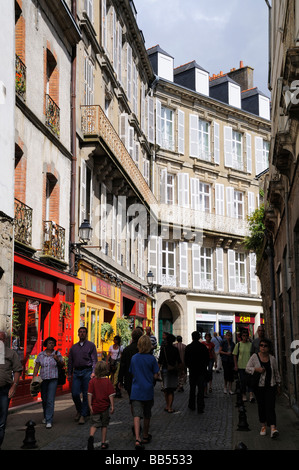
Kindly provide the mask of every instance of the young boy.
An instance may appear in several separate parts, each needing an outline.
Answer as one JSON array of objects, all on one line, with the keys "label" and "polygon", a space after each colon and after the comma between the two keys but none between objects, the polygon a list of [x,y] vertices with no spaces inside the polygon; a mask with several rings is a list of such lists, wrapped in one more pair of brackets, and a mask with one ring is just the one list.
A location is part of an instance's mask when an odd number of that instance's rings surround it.
[{"label": "young boy", "polygon": [[114,399],[115,391],[113,385],[107,376],[109,372],[106,363],[101,361],[96,364],[95,371],[95,377],[90,380],[88,390],[88,403],[91,415],[91,420],[90,435],[88,441],[88,450],[94,450],[94,435],[98,427],[101,427],[101,436],[102,440],[101,445],[101,449],[108,449],[108,443],[106,442],[107,428],[110,420],[109,411],[109,407],[111,415],[114,411]]}]

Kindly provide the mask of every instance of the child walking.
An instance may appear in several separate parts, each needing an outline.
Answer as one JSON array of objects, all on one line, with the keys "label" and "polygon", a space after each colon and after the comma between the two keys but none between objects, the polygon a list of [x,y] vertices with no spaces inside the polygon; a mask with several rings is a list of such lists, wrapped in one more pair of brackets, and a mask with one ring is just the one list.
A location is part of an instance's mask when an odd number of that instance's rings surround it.
[{"label": "child walking", "polygon": [[91,415],[91,420],[90,435],[88,441],[88,450],[94,450],[94,436],[97,428],[101,427],[101,449],[108,449],[108,443],[106,442],[107,428],[110,420],[109,411],[109,407],[111,415],[114,411],[114,399],[115,391],[113,385],[107,376],[109,373],[107,365],[105,362],[101,361],[96,364],[95,371],[95,377],[90,380],[88,390],[88,403]]}]

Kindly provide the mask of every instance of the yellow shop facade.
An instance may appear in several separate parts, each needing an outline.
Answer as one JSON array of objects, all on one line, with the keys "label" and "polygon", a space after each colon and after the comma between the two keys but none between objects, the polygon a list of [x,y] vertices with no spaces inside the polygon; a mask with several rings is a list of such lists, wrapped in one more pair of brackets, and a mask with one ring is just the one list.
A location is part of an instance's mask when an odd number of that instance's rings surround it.
[{"label": "yellow shop facade", "polygon": [[[75,289],[75,303],[74,328],[74,342],[78,342],[78,329],[83,326],[87,328],[88,332],[88,339],[96,344],[98,354],[98,358],[101,359],[103,352],[107,352],[111,344],[113,344],[113,337],[116,333],[116,324],[117,320],[121,315],[120,300],[121,302],[121,290],[120,285],[115,278],[103,272],[98,272],[90,267],[87,263],[81,262],[79,266],[78,277],[82,281],[82,285]],[[102,340],[101,335],[101,328],[103,323],[111,325],[114,331],[109,340]]]}]

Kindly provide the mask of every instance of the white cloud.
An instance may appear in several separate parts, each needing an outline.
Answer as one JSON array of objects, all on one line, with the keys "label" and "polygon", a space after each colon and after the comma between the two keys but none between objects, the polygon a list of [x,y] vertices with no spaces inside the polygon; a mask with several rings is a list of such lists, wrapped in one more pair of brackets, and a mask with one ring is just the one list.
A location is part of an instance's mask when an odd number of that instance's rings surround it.
[{"label": "white cloud", "polygon": [[147,48],[158,44],[175,58],[175,66],[194,60],[211,73],[227,72],[233,67],[238,68],[241,61],[255,69],[255,84],[265,93],[269,94],[267,87],[268,65],[268,8],[263,0],[201,0],[134,0],[137,11],[137,21],[144,34]]}]

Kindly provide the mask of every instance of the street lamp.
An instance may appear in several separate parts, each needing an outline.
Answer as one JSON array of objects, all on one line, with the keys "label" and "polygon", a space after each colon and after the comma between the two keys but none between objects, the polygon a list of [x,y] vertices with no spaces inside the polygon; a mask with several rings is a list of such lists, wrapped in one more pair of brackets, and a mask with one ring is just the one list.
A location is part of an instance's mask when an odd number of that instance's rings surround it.
[{"label": "street lamp", "polygon": [[150,293],[153,294],[154,282],[154,273],[153,275],[152,271],[149,271],[147,275],[148,288]]},{"label": "street lamp", "polygon": [[84,219],[79,228],[79,237],[81,241],[82,239],[82,245],[86,245],[91,239],[92,234],[92,230],[93,230],[88,220],[86,219]]},{"label": "street lamp", "polygon": [[79,228],[79,236],[80,242],[70,243],[70,249],[74,251],[75,257],[75,275],[77,275],[78,271],[78,261],[80,260],[81,256],[80,249],[82,246],[86,246],[91,239],[92,231],[93,230],[88,220],[84,219]]}]

